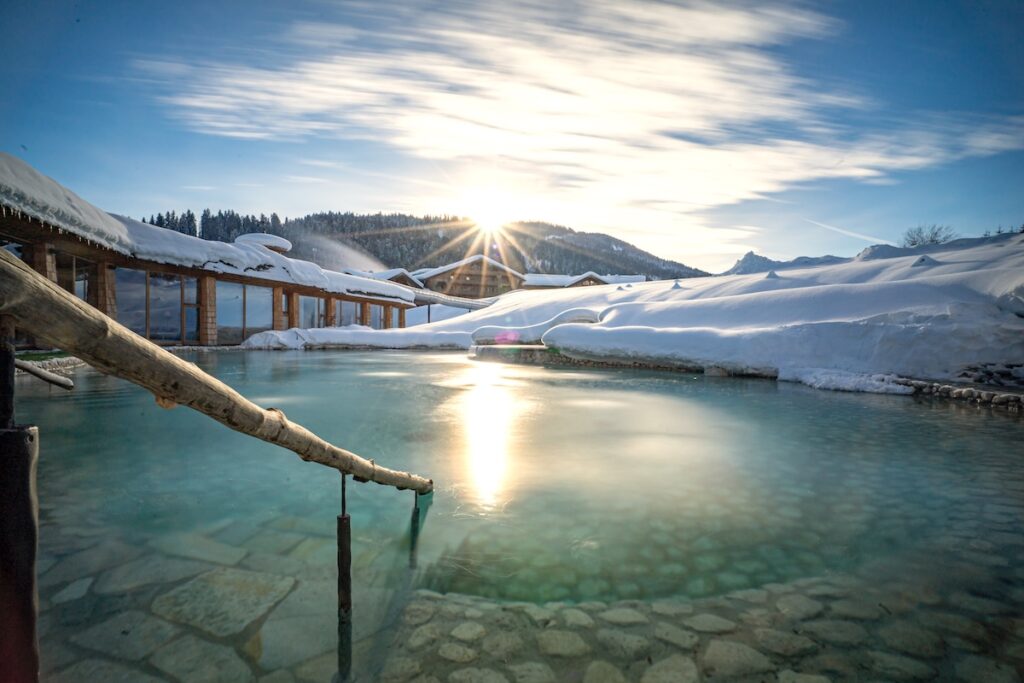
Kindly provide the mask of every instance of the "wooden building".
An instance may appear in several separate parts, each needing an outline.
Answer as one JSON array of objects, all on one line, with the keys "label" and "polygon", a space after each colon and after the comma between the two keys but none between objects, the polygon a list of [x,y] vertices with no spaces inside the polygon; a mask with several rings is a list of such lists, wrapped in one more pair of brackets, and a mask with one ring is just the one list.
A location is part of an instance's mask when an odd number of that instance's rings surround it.
[{"label": "wooden building", "polygon": [[589,271],[581,275],[572,275],[529,273],[524,276],[524,289],[543,289],[577,287],[616,284],[628,284],[647,281],[644,275],[600,275],[591,271]]},{"label": "wooden building", "polygon": [[469,298],[488,298],[523,287],[524,276],[511,268],[485,255],[478,254],[456,262],[435,268],[413,271],[411,275],[423,284],[424,288],[453,296]]},{"label": "wooden building", "polygon": [[285,239],[268,235],[242,236],[233,244],[208,241],[103,212],[9,154],[0,154],[0,246],[15,254],[41,274],[139,334],[159,344],[235,345],[258,331],[360,324],[380,329],[405,326],[405,311],[415,304],[412,290],[394,283],[324,270],[315,264],[282,255],[290,246]]}]

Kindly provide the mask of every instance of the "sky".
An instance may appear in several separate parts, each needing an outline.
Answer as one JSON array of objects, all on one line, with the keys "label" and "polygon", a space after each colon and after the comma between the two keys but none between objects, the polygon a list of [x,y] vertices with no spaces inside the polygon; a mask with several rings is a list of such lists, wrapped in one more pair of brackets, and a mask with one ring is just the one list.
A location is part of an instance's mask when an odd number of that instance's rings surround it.
[{"label": "sky", "polygon": [[1024,223],[1024,5],[1015,1],[860,0],[811,3],[626,2],[617,0],[490,2],[242,2],[0,1],[6,36],[0,44],[0,146],[108,211],[140,217],[162,211],[207,208],[296,216],[322,210],[456,214],[487,222],[541,220],[614,235],[660,256],[720,272],[750,249],[775,259],[826,253],[849,257],[871,243],[897,242],[904,229],[921,224],[946,224],[965,237]]}]

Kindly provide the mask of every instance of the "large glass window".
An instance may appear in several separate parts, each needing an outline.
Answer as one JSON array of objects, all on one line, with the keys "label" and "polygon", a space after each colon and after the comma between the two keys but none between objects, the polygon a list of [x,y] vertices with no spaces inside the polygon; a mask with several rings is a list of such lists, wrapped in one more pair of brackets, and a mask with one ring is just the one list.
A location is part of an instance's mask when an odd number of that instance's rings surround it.
[{"label": "large glass window", "polygon": [[335,319],[336,326],[346,326],[358,324],[359,320],[359,304],[351,301],[336,300],[335,304],[336,308]]},{"label": "large glass window", "polygon": [[323,300],[317,297],[299,296],[299,314],[298,327],[305,329],[320,327],[323,326],[321,322],[323,306]]},{"label": "large glass window", "polygon": [[370,327],[374,329],[382,329],[383,313],[383,307],[379,305],[370,305]]},{"label": "large glass window", "polygon": [[216,285],[216,302],[217,340],[219,344],[238,344],[243,341],[244,325],[244,286],[238,283],[218,281]]},{"label": "large glass window", "polygon": [[182,338],[182,293],[181,276],[158,273],[149,273],[149,338],[154,341],[161,341],[180,342]]},{"label": "large glass window", "polygon": [[95,263],[64,253],[59,252],[54,256],[57,270],[57,282],[59,286],[83,300],[88,300],[89,292],[89,282],[94,279]]},{"label": "large glass window", "polygon": [[195,344],[199,342],[199,317],[198,294],[198,282],[197,278],[182,276],[182,289],[184,332],[184,343]]},{"label": "large glass window", "polygon": [[145,271],[122,268],[117,268],[115,272],[115,279],[117,306],[117,321],[140,335],[146,335],[146,285],[147,275]]},{"label": "large glass window", "polygon": [[262,331],[273,329],[273,290],[270,288],[246,285],[245,290],[245,328],[244,333],[246,337]]}]

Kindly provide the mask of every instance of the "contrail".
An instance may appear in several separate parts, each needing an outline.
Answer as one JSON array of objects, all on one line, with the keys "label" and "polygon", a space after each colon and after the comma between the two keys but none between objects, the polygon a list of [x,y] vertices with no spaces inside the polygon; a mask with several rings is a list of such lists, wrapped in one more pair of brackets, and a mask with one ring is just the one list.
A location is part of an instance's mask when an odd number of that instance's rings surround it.
[{"label": "contrail", "polygon": [[873,243],[880,243],[892,246],[897,246],[892,242],[881,238],[851,231],[834,226],[822,223],[805,218],[804,220],[810,223],[829,230],[845,235],[864,240]]}]

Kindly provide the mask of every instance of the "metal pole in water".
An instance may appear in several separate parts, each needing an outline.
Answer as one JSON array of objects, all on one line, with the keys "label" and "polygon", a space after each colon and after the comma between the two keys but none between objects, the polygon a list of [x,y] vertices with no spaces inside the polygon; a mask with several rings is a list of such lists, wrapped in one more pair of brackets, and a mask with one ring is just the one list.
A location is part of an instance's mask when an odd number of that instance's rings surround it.
[{"label": "metal pole in water", "polygon": [[14,321],[8,316],[0,316],[0,617],[3,621],[0,631],[0,683],[20,683],[39,680],[39,656],[36,629],[38,602],[35,568],[38,539],[38,506],[36,494],[36,470],[38,458],[38,430],[36,426],[14,425]]},{"label": "metal pole in water", "polygon": [[342,683],[350,680],[352,661],[352,595],[351,572],[351,526],[350,517],[347,512],[346,485],[346,476],[342,473],[341,484],[341,513],[337,518],[338,586],[338,675],[337,680]]}]

